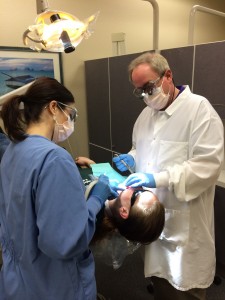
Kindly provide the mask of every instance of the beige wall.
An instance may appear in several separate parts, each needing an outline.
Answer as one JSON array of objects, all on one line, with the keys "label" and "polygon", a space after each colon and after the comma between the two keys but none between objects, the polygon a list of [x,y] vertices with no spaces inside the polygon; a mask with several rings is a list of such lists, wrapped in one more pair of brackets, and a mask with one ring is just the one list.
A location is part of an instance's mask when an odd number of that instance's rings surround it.
[{"label": "beige wall", "polygon": [[[80,1],[74,0],[49,0],[49,5],[51,9],[57,9],[69,12],[82,20],[99,10],[100,12],[93,35],[88,39],[83,41],[77,48],[75,52],[62,55],[63,61],[63,69],[64,83],[74,94],[76,98],[77,107],[79,111],[79,118],[76,124],[76,131],[70,139],[74,156],[81,155],[88,156],[88,140],[85,89],[84,61],[104,57],[108,57],[112,56],[112,50],[111,33],[125,32],[125,42],[126,54],[145,51],[153,48],[153,21],[152,23],[153,11],[152,6],[148,1],[138,0],[84,0]],[[225,4],[224,0],[200,0],[196,1],[190,0],[158,0],[159,10],[159,49],[175,48],[187,45],[189,16],[191,8],[196,4],[211,8],[216,10],[225,12]],[[36,0],[16,0],[6,1],[0,0],[0,46],[10,46],[23,47],[22,38],[22,34],[29,25],[33,24],[36,16]],[[212,42],[225,39],[225,19],[200,12],[196,13],[194,40],[195,44]],[[70,151],[66,143],[64,146]]]}]

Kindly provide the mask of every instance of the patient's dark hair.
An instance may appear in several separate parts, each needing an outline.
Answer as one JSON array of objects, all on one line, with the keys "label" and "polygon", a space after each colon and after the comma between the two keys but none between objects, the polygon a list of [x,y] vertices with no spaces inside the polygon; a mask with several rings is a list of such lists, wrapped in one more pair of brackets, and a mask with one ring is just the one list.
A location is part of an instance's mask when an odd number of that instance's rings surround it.
[{"label": "patient's dark hair", "polygon": [[164,227],[165,221],[165,210],[163,204],[159,201],[155,201],[150,208],[141,209],[140,207],[136,206],[132,206],[129,215],[128,219],[117,218],[113,218],[113,221],[122,236],[123,235],[127,239],[131,241],[139,242],[143,244],[148,244],[158,239]]},{"label": "patient's dark hair", "polygon": [[138,242],[142,244],[148,244],[158,239],[163,230],[165,222],[165,210],[163,204],[157,200],[152,203],[151,207],[143,209],[138,206],[134,204],[130,210],[129,217],[126,219],[115,217],[109,217],[105,215],[100,226],[97,228],[96,233],[94,237],[93,242],[103,239],[107,234],[111,234],[117,229],[121,235],[125,237],[128,241]]},{"label": "patient's dark hair", "polygon": [[94,244],[102,240],[106,237],[107,237],[115,232],[116,228],[115,224],[113,223],[111,218],[109,218],[105,213],[102,219],[101,218],[101,223],[99,223],[97,222],[95,233],[92,239],[91,244]]}]

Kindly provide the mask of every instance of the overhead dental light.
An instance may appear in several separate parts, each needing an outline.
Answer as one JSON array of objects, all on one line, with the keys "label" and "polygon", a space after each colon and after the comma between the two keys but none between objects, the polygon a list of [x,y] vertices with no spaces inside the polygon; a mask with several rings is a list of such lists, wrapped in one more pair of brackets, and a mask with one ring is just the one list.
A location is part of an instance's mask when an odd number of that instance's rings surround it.
[{"label": "overhead dental light", "polygon": [[36,17],[35,24],[28,27],[28,29],[24,32],[23,36],[23,40],[24,44],[33,50],[39,51],[44,50],[52,52],[62,52],[69,53],[75,50],[75,48],[84,38],[88,38],[94,30],[90,29],[95,22],[99,14],[99,12],[92,15],[84,21],[82,22],[74,16],[68,13],[56,10],[49,10],[48,0],[36,0],[37,10],[38,16]]}]

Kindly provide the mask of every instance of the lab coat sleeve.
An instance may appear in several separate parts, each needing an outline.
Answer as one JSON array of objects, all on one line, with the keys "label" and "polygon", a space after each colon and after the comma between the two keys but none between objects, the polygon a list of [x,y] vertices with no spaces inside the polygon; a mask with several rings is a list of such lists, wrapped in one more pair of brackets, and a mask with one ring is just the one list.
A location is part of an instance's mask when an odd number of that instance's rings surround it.
[{"label": "lab coat sleeve", "polygon": [[128,154],[130,154],[134,159],[134,166],[131,168],[133,172],[135,172],[136,166],[136,152],[135,143],[133,143],[132,148],[129,152]]},{"label": "lab coat sleeve", "polygon": [[50,153],[39,176],[38,184],[33,190],[36,195],[35,199],[35,207],[37,218],[37,225],[39,230],[38,243],[39,248],[48,256],[59,259],[75,258],[80,256],[87,249],[95,230],[95,217],[100,208],[95,198],[87,207],[84,195],[83,184],[76,166],[70,156],[63,155],[55,153]]},{"label": "lab coat sleeve", "polygon": [[167,181],[169,189],[173,191],[178,199],[182,201],[188,201],[197,197],[211,186],[215,184],[221,170],[224,154],[224,135],[223,124],[215,111],[206,101],[202,101],[197,111],[193,117],[192,127],[190,132],[189,143],[189,158],[181,164],[172,165],[168,167],[162,172],[155,174],[156,185],[157,187],[164,186]]},{"label": "lab coat sleeve", "polygon": [[136,151],[135,144],[133,144],[132,148],[129,152],[128,154],[132,155],[132,156],[134,159],[135,162],[136,156]]}]

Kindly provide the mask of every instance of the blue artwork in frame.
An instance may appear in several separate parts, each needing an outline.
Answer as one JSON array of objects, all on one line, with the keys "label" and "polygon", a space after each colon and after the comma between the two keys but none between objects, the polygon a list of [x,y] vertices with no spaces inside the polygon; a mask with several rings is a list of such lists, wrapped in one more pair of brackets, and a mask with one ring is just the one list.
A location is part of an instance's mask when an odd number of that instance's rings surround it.
[{"label": "blue artwork in frame", "polygon": [[62,75],[61,53],[45,52],[36,52],[31,50],[27,48],[7,47],[0,47],[0,96],[4,95],[11,92],[16,89],[21,87],[26,84],[31,82],[37,78],[44,76],[51,77],[56,79],[63,84]]}]

